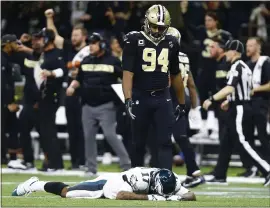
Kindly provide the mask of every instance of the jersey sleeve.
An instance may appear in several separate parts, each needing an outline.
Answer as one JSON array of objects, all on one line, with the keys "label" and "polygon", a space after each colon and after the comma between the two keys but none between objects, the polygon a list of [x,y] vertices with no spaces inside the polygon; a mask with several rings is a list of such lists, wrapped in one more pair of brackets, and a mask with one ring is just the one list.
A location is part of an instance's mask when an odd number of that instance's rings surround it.
[{"label": "jersey sleeve", "polygon": [[136,54],[136,44],[135,35],[130,33],[128,33],[124,38],[124,47],[123,51],[122,62],[123,70],[129,71],[132,72],[134,71],[135,60]]},{"label": "jersey sleeve", "polygon": [[122,68],[121,61],[117,58],[113,58],[115,59],[114,64],[114,72],[116,76],[121,78],[122,76],[122,71],[123,73]]},{"label": "jersey sleeve", "polygon": [[63,76],[62,77],[66,76],[68,72],[66,68],[62,53],[60,51],[59,53],[56,60],[56,65],[57,67],[55,68],[62,69],[63,73]]},{"label": "jersey sleeve", "polygon": [[236,86],[241,78],[242,72],[242,68],[240,64],[238,64],[235,68],[231,69],[231,71],[229,73],[229,77],[227,83],[228,86],[231,86],[236,87]]},{"label": "jersey sleeve", "polygon": [[126,182],[120,187],[119,192],[121,191],[132,192],[133,192],[133,190],[131,186]]},{"label": "jersey sleeve", "polygon": [[74,57],[72,61],[74,63],[77,61],[81,62],[84,58],[90,55],[90,47],[88,46],[86,46],[80,50]]},{"label": "jersey sleeve", "polygon": [[83,76],[82,65],[84,64],[84,60],[86,59],[83,59],[81,63],[79,68],[78,69],[78,73],[76,77],[76,79],[81,85],[83,80]]},{"label": "jersey sleeve", "polygon": [[[174,41],[172,49],[172,53],[169,68],[170,66],[169,70],[171,75],[177,75],[180,71],[179,64],[179,60],[178,58],[180,50],[179,51],[180,47],[180,46],[177,41],[175,41]],[[174,39],[176,40],[176,38]]]},{"label": "jersey sleeve", "polygon": [[270,81],[270,58],[268,57],[266,61],[265,59],[264,65],[263,63],[262,70],[263,76],[265,76],[265,81],[266,79],[269,83]]}]

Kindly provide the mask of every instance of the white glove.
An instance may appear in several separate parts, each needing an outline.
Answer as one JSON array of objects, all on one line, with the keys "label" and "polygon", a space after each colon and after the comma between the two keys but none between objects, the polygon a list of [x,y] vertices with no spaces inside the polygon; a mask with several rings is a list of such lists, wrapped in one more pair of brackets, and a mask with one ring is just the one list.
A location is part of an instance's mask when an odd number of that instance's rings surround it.
[{"label": "white glove", "polygon": [[182,197],[177,195],[173,195],[169,197],[165,200],[168,201],[181,201],[182,199]]},{"label": "white glove", "polygon": [[150,195],[148,195],[148,200],[151,201],[166,201],[166,198],[162,196],[154,194]]},{"label": "white glove", "polygon": [[200,110],[201,106],[199,106],[193,109],[190,109],[188,117],[189,117],[189,122],[191,130],[192,129],[200,129],[202,125],[202,119]]}]

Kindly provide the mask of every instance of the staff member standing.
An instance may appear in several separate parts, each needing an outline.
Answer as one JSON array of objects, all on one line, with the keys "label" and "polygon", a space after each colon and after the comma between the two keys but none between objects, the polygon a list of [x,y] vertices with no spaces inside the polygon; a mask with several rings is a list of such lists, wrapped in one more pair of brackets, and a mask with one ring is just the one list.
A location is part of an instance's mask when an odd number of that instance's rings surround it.
[{"label": "staff member standing", "polygon": [[83,106],[82,111],[82,115],[85,143],[85,153],[86,159],[87,175],[92,176],[96,174],[97,170],[97,161],[96,159],[97,153],[96,134],[100,124],[106,139],[120,159],[120,165],[123,170],[130,169],[131,163],[128,154],[122,142],[117,138],[116,129],[116,110],[113,102],[116,96],[111,86],[111,84],[117,83],[117,78],[121,76],[122,72],[121,67],[121,62],[116,58],[110,55],[106,51],[106,44],[99,33],[93,33],[90,39],[90,55],[83,60],[79,69],[77,80],[73,80],[67,91],[67,95],[72,96],[75,90],[80,86]]},{"label": "staff member standing", "polygon": [[[80,96],[80,92],[77,91],[73,96],[66,96],[65,100],[65,104],[67,123],[67,129],[69,136],[70,149],[71,161],[71,165],[70,169],[77,169],[80,165],[84,165],[85,161],[84,154],[84,139],[82,123],[82,109]],[[72,61],[78,52],[82,51],[85,46],[86,46],[87,30],[81,26],[77,26],[73,27],[72,31],[71,40],[65,39],[59,35],[57,30],[54,24],[53,15],[54,17],[54,12],[51,8],[45,11],[45,15],[47,20],[47,27],[55,32],[56,36],[54,42],[57,48],[63,49],[63,58],[66,63]],[[66,85],[65,88],[70,84],[73,79],[69,76],[66,76],[64,84]],[[85,56],[81,53],[79,57],[80,58]]]},{"label": "staff member standing", "polygon": [[34,67],[38,62],[43,49],[38,38],[32,37],[30,43],[31,41],[32,48],[28,48],[25,43],[19,47],[21,51],[20,58],[21,71],[25,78],[25,83],[23,91],[23,108],[21,112],[19,117],[20,125],[20,139],[23,151],[24,160],[22,164],[28,169],[34,168],[34,154],[32,146],[32,139],[30,133],[34,126],[39,133],[39,122],[40,118],[38,114],[38,103],[40,98],[40,94],[34,79]]},{"label": "staff member standing", "polygon": [[[43,52],[39,60],[39,65],[42,70],[41,72],[41,76],[44,80],[40,87],[41,98],[39,104],[40,126],[40,133],[41,141],[43,144],[44,151],[47,152],[48,160],[48,168],[54,170],[63,169],[63,165],[62,156],[60,150],[59,142],[57,136],[57,131],[55,121],[56,116],[56,112],[58,108],[59,97],[62,86],[63,79],[65,72],[65,64],[61,54],[62,54],[61,50],[55,48],[54,42],[55,36],[54,32],[51,29],[44,28],[37,34],[34,36],[39,39],[41,46],[42,44]],[[43,171],[47,171],[46,167]]]},{"label": "staff member standing", "polygon": [[257,153],[250,145],[247,141],[252,134],[253,133],[250,127],[252,123],[252,117],[250,101],[250,94],[252,86],[252,73],[248,66],[241,60],[241,57],[244,52],[244,45],[238,40],[233,40],[227,42],[226,47],[228,50],[226,54],[226,59],[232,64],[227,76],[228,81],[226,86],[203,103],[203,108],[207,110],[211,104],[223,99],[227,96],[229,97],[220,105],[224,110],[228,110],[229,117],[227,125],[229,126],[228,131],[228,139],[223,139],[221,142],[221,150],[218,160],[218,165],[212,179],[207,182],[209,183],[226,183],[226,175],[230,159],[235,142],[239,142],[243,149],[261,171],[266,179],[264,185],[266,186],[270,185],[270,165],[257,154]]},{"label": "staff member standing", "polygon": [[267,133],[267,119],[269,103],[270,95],[270,60],[269,56],[261,56],[261,42],[259,38],[253,37],[248,39],[246,46],[246,55],[251,59],[247,63],[253,73],[252,80],[253,86],[253,90],[251,91],[252,99],[251,98],[252,104],[252,109],[254,126],[256,126],[258,133],[258,139],[260,140],[263,153],[267,158],[268,163],[270,163],[270,144]]},{"label": "staff member standing", "polygon": [[11,55],[18,51],[18,46],[17,39],[16,35],[10,34],[6,34],[1,39],[1,96],[1,117],[2,115],[1,124],[1,161],[7,164],[6,152],[7,154],[7,148],[13,150],[10,154],[10,161],[8,164],[9,167],[15,168],[19,168],[24,169],[24,166],[20,164],[20,163],[17,159],[15,149],[17,149],[17,141],[14,141],[15,137],[10,137],[9,142],[6,136],[8,126],[7,125],[8,120],[12,119],[11,117],[19,110],[19,106],[15,102],[14,98],[15,94],[15,87],[13,78],[12,71]]}]

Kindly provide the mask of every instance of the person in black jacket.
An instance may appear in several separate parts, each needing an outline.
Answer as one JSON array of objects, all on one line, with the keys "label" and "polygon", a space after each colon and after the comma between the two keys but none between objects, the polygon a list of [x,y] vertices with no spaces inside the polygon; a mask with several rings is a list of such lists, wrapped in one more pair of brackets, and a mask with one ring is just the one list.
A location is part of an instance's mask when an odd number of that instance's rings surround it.
[{"label": "person in black jacket", "polygon": [[[42,52],[42,48],[40,43],[39,38],[32,37],[26,33],[21,36],[22,45],[19,46],[19,53],[17,53],[17,59],[19,60],[19,64],[21,68],[21,72],[25,79],[25,83],[23,91],[23,98],[22,102],[23,106],[22,110],[20,113],[19,118],[20,140],[23,152],[24,161],[22,163],[25,167],[25,169],[29,169],[34,168],[34,154],[32,146],[32,139],[30,133],[34,126],[39,133],[39,124],[38,105],[40,94],[35,81],[34,76],[34,66],[38,63],[40,56]],[[25,37],[30,36],[29,40],[25,41]]]},{"label": "person in black jacket", "polygon": [[117,138],[116,129],[116,110],[113,102],[116,96],[111,86],[111,84],[117,83],[117,78],[121,76],[122,73],[120,60],[108,54],[106,50],[106,44],[102,36],[98,33],[94,33],[90,38],[90,56],[87,56],[80,64],[77,80],[73,80],[67,90],[67,95],[72,96],[77,88],[81,86],[82,106],[83,104],[82,113],[82,117],[85,141],[85,148],[86,164],[87,170],[86,174],[90,176],[95,175],[97,171],[97,163],[96,159],[97,153],[96,134],[100,125],[107,140],[120,159],[120,167],[125,170],[130,168],[131,164],[128,154],[122,142]]},{"label": "person in black jacket", "polygon": [[[51,29],[43,28],[40,32],[34,35],[35,37],[39,39],[43,49],[43,53],[41,55],[38,63],[34,69],[34,76],[35,80],[40,92],[39,110],[40,122],[40,134],[43,150],[47,153],[48,159],[48,169],[52,169],[55,170],[63,168],[63,163],[58,139],[57,138],[57,130],[55,122],[56,112],[59,106],[59,98],[63,80],[64,74],[66,73],[64,61],[62,57],[62,51],[56,48],[54,44],[55,34]],[[47,171],[47,167],[42,170]]]},{"label": "person in black jacket", "polygon": [[14,81],[12,73],[12,68],[11,57],[14,53],[18,51],[18,41],[16,35],[11,34],[7,34],[2,37],[1,44],[1,72],[2,70],[1,77],[1,113],[2,117],[1,124],[1,153],[2,163],[7,163],[6,152],[7,154],[7,148],[9,148],[10,157],[10,161],[8,165],[15,168],[21,168],[20,164],[17,160],[16,151],[11,151],[18,148],[18,142],[11,138],[7,141],[6,135],[8,126],[9,126],[8,122],[12,117],[16,117],[16,113],[19,109],[19,105],[15,103],[14,97],[15,95],[15,88]]}]

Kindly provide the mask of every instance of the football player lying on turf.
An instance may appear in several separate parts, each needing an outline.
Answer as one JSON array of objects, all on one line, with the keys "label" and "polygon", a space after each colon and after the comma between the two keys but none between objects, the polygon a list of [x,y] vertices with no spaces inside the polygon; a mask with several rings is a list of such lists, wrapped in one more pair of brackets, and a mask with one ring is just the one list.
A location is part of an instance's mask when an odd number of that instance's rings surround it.
[{"label": "football player lying on turf", "polygon": [[111,176],[107,175],[101,176],[93,180],[85,181],[73,186],[69,186],[61,182],[51,182],[39,181],[38,177],[33,177],[17,186],[17,188],[12,192],[12,196],[20,196],[27,195],[33,192],[42,191],[58,195],[64,198],[92,198],[90,199],[104,198],[122,200],[136,200],[169,201],[195,201],[196,199],[195,195],[187,189],[183,187],[177,175],[171,171],[166,169],[136,167],[124,172]]}]

